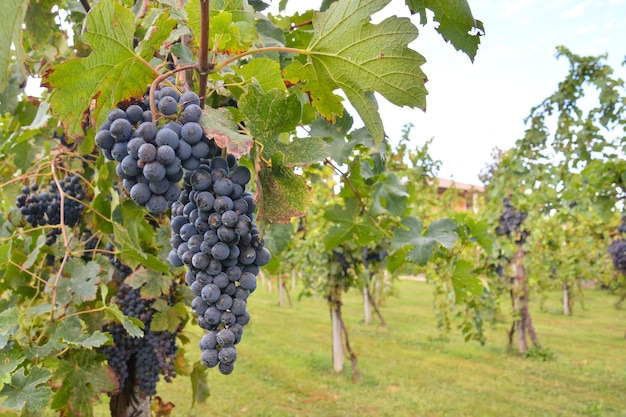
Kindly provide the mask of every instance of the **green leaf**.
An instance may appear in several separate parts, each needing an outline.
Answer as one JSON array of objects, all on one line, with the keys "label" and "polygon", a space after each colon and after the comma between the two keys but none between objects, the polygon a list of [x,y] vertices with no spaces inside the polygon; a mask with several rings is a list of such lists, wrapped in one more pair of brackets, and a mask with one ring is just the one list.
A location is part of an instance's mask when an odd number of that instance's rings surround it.
[{"label": "green leaf", "polygon": [[265,91],[269,91],[275,88],[283,90],[287,90],[283,80],[279,63],[269,58],[257,58],[242,66],[234,68],[237,73],[244,77],[245,80],[255,80],[261,87]]},{"label": "green leaf", "polygon": [[144,268],[140,268],[132,274],[126,279],[126,283],[134,289],[141,288],[141,292],[142,296],[150,298],[155,298],[159,297],[163,294],[169,294],[172,277],[153,270]]},{"label": "green leaf", "polygon": [[280,151],[279,134],[283,132],[291,132],[297,127],[302,115],[302,109],[298,96],[279,89],[275,89],[265,92],[258,83],[252,83],[246,92],[240,97],[239,108],[244,116],[244,120],[246,127],[252,134],[257,142],[261,143],[263,153],[267,159],[271,159],[275,152]]},{"label": "green leaf", "polygon": [[[27,76],[22,64],[26,58],[26,53],[24,49],[24,44],[22,40],[22,26],[29,4],[29,0],[3,0],[0,4],[0,16],[5,17],[5,21],[0,27],[0,92],[4,91],[7,87],[10,74],[11,57],[14,53],[24,80]],[[15,47],[15,51],[10,50],[13,45]]]},{"label": "green leaf", "polygon": [[420,13],[421,24],[426,24],[427,19],[426,12],[426,7],[434,12],[434,20],[439,23],[436,29],[442,36],[447,41],[451,42],[455,49],[465,52],[473,62],[480,43],[480,38],[484,33],[484,28],[482,22],[474,19],[469,6],[466,0],[406,0],[406,3],[413,13]]},{"label": "green leaf", "polygon": [[82,416],[93,416],[93,408],[95,400],[100,393],[116,391],[117,387],[117,379],[113,372],[95,353],[88,351],[83,351],[65,360],[59,362],[59,366],[54,375],[54,380],[59,382],[59,388],[52,400],[51,408],[60,410],[69,409],[71,415]]},{"label": "green leaf", "polygon": [[465,224],[471,232],[470,239],[475,239],[478,243],[485,251],[488,254],[492,254],[495,240],[495,236],[489,232],[489,225],[485,222],[480,222],[468,217],[466,217],[464,221]]},{"label": "green leaf", "polygon": [[125,316],[116,304],[112,304],[104,310],[105,315],[123,326],[124,328],[131,337],[143,337],[144,333],[142,329],[144,328],[144,323],[135,317]]},{"label": "green leaf", "polygon": [[75,139],[82,136],[89,124],[98,125],[106,118],[107,111],[115,106],[119,101],[132,96],[142,96],[146,88],[158,74],[147,61],[152,54],[154,49],[174,27],[175,22],[171,20],[157,19],[160,26],[150,32],[148,37],[140,42],[135,53],[133,46],[135,28],[134,17],[130,10],[124,7],[117,0],[102,0],[91,9],[86,20],[86,30],[83,36],[84,42],[93,48],[91,54],[85,58],[76,58],[55,66],[45,76],[45,85],[54,88],[50,100],[53,111],[58,115],[63,122],[68,138]]},{"label": "green leaf", "polygon": [[237,124],[229,110],[225,108],[220,108],[216,109],[209,107],[203,110],[203,114],[200,120],[200,123],[206,136],[215,140],[216,144],[222,148],[226,148],[229,153],[239,157],[250,152],[254,141],[252,137],[239,132],[239,128]]},{"label": "green leaf", "polygon": [[256,29],[251,21],[234,21],[235,17],[233,14],[225,11],[221,11],[216,15],[210,17],[210,49],[229,54],[236,54],[247,50],[252,44],[257,36]]},{"label": "green leaf", "polygon": [[437,240],[433,237],[426,237],[422,236],[423,232],[423,223],[419,218],[413,217],[407,217],[402,220],[402,224],[406,229],[399,228],[395,230],[391,243],[392,249],[397,250],[405,247],[409,250],[406,254],[406,259],[421,265],[425,265],[432,256]]},{"label": "green leaf", "polygon": [[310,137],[308,138],[295,138],[286,144],[281,143],[277,144],[277,149],[284,154],[284,163],[290,165],[306,165],[320,161],[330,156],[330,146],[324,139],[317,137]]},{"label": "green leaf", "polygon": [[458,239],[457,226],[456,222],[450,219],[441,219],[433,222],[429,225],[428,230],[427,236],[434,239],[447,249],[451,249],[454,245]]},{"label": "green leaf", "polygon": [[2,359],[0,362],[0,376],[7,376],[13,372],[20,365],[25,361],[25,357],[21,351],[17,346],[13,346],[15,347],[7,352],[3,350]]},{"label": "green leaf", "polygon": [[21,410],[26,408],[31,411],[38,411],[43,409],[47,405],[51,395],[51,389],[47,386],[39,386],[46,383],[50,378],[50,372],[46,369],[35,366],[30,368],[29,373],[25,375],[25,368],[21,367],[12,375],[10,384],[5,385],[0,392],[0,397],[5,396],[6,398],[2,404],[6,408],[13,410]]},{"label": "green leaf", "polygon": [[373,202],[371,208],[371,214],[375,216],[388,212],[393,216],[402,216],[406,209],[406,202],[409,195],[406,190],[406,187],[394,173],[389,173],[378,183],[372,196]]},{"label": "green leaf", "polygon": [[301,176],[295,174],[288,168],[282,165],[273,165],[271,168],[262,163],[261,169],[258,174],[258,179],[260,186],[258,190],[258,222],[264,221],[282,223],[289,223],[292,217],[300,217],[304,215],[310,203],[311,196],[309,192],[309,188]]},{"label": "green leaf", "polygon": [[454,271],[452,275],[452,280],[455,294],[456,302],[459,303],[463,302],[467,297],[467,292],[471,293],[477,296],[481,296],[483,293],[483,285],[479,278],[473,274],[473,266],[471,262],[459,259],[456,263]]},{"label": "green leaf", "polygon": [[346,242],[352,241],[361,246],[367,246],[374,242],[381,241],[379,240],[385,236],[372,222],[369,218],[360,215],[361,209],[358,203],[355,199],[345,199],[345,206],[336,205],[326,210],[323,217],[330,221],[333,225],[324,239],[324,245],[326,250],[330,250]]},{"label": "green leaf", "polygon": [[57,295],[57,302],[60,305],[67,305],[72,301],[79,304],[89,301],[95,300],[100,279],[101,266],[96,262],[90,261],[87,263],[78,258],[72,258],[67,264],[64,270],[64,277],[59,281]]},{"label": "green leaf", "polygon": [[5,336],[12,335],[16,333],[19,320],[20,313],[18,307],[11,307],[1,312],[0,313],[0,335]]},{"label": "green leaf", "polygon": [[193,369],[190,375],[191,384],[192,388],[192,406],[198,403],[204,403],[210,394],[210,390],[209,386],[207,382],[207,374],[208,368],[203,365],[198,361],[194,364]]},{"label": "green leaf", "polygon": [[406,46],[417,37],[418,31],[408,18],[390,17],[376,25],[370,23],[370,17],[388,4],[391,0],[339,0],[331,5],[327,11],[314,15],[313,22],[315,33],[307,51],[307,64],[295,62],[284,69],[284,78],[294,84],[302,82],[302,88],[310,94],[312,102],[320,114],[330,119],[343,113],[341,98],[332,92],[341,88],[361,117],[378,146],[382,144],[384,137],[383,123],[375,103],[369,94],[376,91],[395,105],[425,108],[426,91],[424,84],[426,77],[419,67],[426,61],[421,55]]},{"label": "green leaf", "polygon": [[88,334],[83,332],[83,326],[80,320],[76,315],[63,320],[56,326],[54,328],[50,336],[52,338],[56,338],[69,345],[74,345],[90,349],[91,348],[98,347],[103,345],[110,340],[110,337],[99,331],[92,332]]},{"label": "green leaf", "polygon": [[179,302],[172,306],[167,306],[162,310],[155,313],[151,323],[150,330],[159,332],[160,331],[166,331],[173,332],[179,329],[181,324],[188,316],[187,310],[184,303]]}]

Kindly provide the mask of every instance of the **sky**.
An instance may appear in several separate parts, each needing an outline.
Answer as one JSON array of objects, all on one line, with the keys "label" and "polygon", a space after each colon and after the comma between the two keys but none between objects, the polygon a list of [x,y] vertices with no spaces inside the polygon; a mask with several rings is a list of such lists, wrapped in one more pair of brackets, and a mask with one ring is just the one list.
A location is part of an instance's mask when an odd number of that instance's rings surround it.
[{"label": "sky", "polygon": [[[579,55],[593,55],[608,54],[607,62],[615,71],[615,76],[626,79],[626,68],[621,65],[626,57],[626,0],[468,0],[474,17],[483,22],[486,31],[473,64],[465,54],[455,50],[451,44],[446,44],[431,24],[421,27],[416,17],[412,18],[421,35],[409,46],[423,55],[427,61],[422,67],[428,78],[426,85],[428,92],[426,113],[416,109],[399,108],[383,100],[379,102],[386,133],[392,143],[401,137],[402,127],[410,122],[414,126],[410,134],[411,142],[420,146],[432,137],[431,156],[443,162],[439,177],[461,182],[480,185],[479,174],[492,160],[491,154],[494,148],[509,149],[524,135],[524,120],[532,108],[555,91],[558,84],[567,74],[568,64],[566,58],[556,59],[556,47],[562,45]],[[382,12],[386,15],[410,16],[403,0],[392,0],[390,5]],[[287,3],[287,14],[318,6],[319,2],[292,0]],[[278,0],[274,0],[268,12],[277,12]],[[374,15],[374,22],[383,20]]]}]

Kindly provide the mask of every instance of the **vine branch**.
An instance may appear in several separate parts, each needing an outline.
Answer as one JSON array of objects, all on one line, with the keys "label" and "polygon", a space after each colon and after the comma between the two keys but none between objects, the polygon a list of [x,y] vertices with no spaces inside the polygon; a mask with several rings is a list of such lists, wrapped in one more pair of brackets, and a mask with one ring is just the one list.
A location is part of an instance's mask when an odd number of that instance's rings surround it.
[{"label": "vine branch", "polygon": [[311,51],[303,49],[294,48],[286,47],[264,47],[262,48],[254,49],[246,51],[231,57],[215,65],[211,70],[213,72],[218,72],[222,69],[234,62],[246,56],[260,53],[273,52],[283,52],[300,54],[305,55],[311,55]]},{"label": "vine branch", "polygon": [[210,67],[208,57],[210,22],[210,0],[201,0],[201,21],[200,42],[200,46],[197,70],[199,74],[199,87],[200,107],[204,109],[207,87],[208,75],[211,68]]}]

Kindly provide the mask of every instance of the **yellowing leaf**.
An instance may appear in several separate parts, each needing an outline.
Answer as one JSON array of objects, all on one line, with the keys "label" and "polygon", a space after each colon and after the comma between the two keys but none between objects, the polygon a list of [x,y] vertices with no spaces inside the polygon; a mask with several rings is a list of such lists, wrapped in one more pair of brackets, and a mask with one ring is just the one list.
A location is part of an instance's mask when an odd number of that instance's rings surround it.
[{"label": "yellowing leaf", "polygon": [[53,67],[45,76],[45,85],[54,88],[50,99],[53,112],[59,115],[69,138],[74,139],[82,136],[89,124],[96,125],[105,120],[107,111],[120,101],[131,96],[142,96],[146,88],[158,74],[148,62],[155,48],[162,43],[172,31],[175,22],[167,19],[165,14],[156,19],[146,38],[139,43],[136,52],[133,46],[135,28],[134,17],[130,10],[124,7],[117,0],[101,0],[89,13],[86,20],[86,30],[83,39],[93,50],[87,58],[76,58]]},{"label": "yellowing leaf", "polygon": [[391,0],[339,0],[331,5],[326,12],[317,14],[313,19],[315,34],[308,48],[306,64],[294,63],[284,69],[285,79],[293,83],[303,83],[302,88],[310,94],[312,103],[323,116],[332,119],[344,111],[339,98],[332,91],[341,89],[358,112],[379,147],[384,137],[383,124],[375,103],[370,96],[373,91],[378,92],[395,105],[425,108],[426,91],[424,85],[426,78],[420,67],[425,61],[421,55],[406,46],[418,36],[418,30],[407,18],[390,17],[376,25],[370,23],[370,16],[385,7]]}]

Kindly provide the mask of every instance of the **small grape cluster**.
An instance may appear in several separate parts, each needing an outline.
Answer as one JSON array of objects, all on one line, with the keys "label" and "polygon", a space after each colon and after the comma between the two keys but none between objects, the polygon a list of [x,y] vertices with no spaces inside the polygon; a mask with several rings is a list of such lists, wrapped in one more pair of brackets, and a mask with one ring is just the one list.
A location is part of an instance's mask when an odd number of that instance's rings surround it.
[{"label": "small grape cluster", "polygon": [[626,241],[622,238],[618,238],[613,240],[608,248],[608,252],[611,256],[612,261],[614,268],[622,274],[626,274]]},{"label": "small grape cluster", "polygon": [[200,160],[211,156],[211,151],[215,152],[215,146],[211,149],[211,142],[204,136],[202,127],[199,123],[202,114],[199,97],[193,92],[186,92],[179,96],[178,91],[171,87],[163,87],[155,92],[158,110],[166,116],[171,116],[179,112],[178,122],[170,121],[162,125],[152,123],[152,114],[150,110],[145,110],[140,104],[132,104],[125,110],[117,108],[111,111],[95,136],[95,142],[107,159],[117,161],[116,173],[123,179],[123,186],[137,204],[147,208],[149,212],[156,214],[164,212],[170,204],[176,200],[180,193],[179,183],[183,175],[183,169],[196,169],[200,164]]},{"label": "small grape cluster", "polygon": [[[60,193],[55,181],[51,181],[47,191],[41,190],[36,183],[28,187],[23,187],[16,200],[17,206],[28,223],[34,227],[46,225],[59,225],[61,222],[61,191],[65,195],[73,198],[64,198],[63,205],[63,220],[65,225],[72,227],[79,223],[83,210],[83,206],[79,201],[85,200],[85,193],[80,181],[80,177],[73,174],[69,174],[60,181],[61,189]],[[56,242],[57,236],[61,234],[61,228],[53,228],[47,234],[46,245],[51,245]]]},{"label": "small grape cluster", "polygon": [[527,212],[516,211],[510,202],[510,198],[504,198],[503,203],[504,209],[502,214],[499,219],[499,225],[495,228],[496,234],[509,236],[512,234],[516,234],[516,243],[523,244],[530,233],[530,232],[522,228],[522,225],[527,217]]},{"label": "small grape cluster", "polygon": [[620,236],[612,240],[612,241],[608,248],[608,252],[611,256],[612,262],[615,269],[621,273],[626,275],[626,241],[622,236],[626,231],[626,216],[623,216],[620,224],[617,228],[617,231]]},{"label": "small grape cluster", "polygon": [[126,284],[121,284],[116,297],[116,302],[125,315],[135,317],[142,321],[145,325],[143,338],[131,337],[122,325],[116,323],[106,326],[105,330],[112,335],[114,344],[101,349],[102,353],[107,355],[109,364],[117,374],[120,382],[120,391],[130,380],[133,386],[137,386],[142,393],[149,396],[156,395],[156,385],[159,379],[159,374],[164,375],[164,379],[169,382],[176,376],[174,364],[177,349],[175,344],[176,332],[172,333],[168,331],[156,332],[150,330],[151,321],[155,311],[152,307],[154,299],[149,300],[141,298],[140,289],[134,289]]},{"label": "small grape cluster", "polygon": [[217,367],[225,375],[232,373],[237,353],[235,346],[241,339],[243,328],[251,319],[246,305],[248,297],[257,287],[256,277],[260,268],[270,261],[271,255],[260,236],[254,220],[255,205],[252,194],[246,191],[245,187],[251,179],[251,173],[247,167],[236,164],[234,159],[215,157],[207,164],[201,164],[197,169],[186,172],[183,180],[184,188],[177,202],[173,203],[171,224],[172,232],[171,243],[173,248],[169,255],[170,263],[175,266],[187,265],[186,281],[195,296],[191,304],[192,310],[197,316],[198,325],[209,332],[200,341],[201,361],[207,367]]}]

